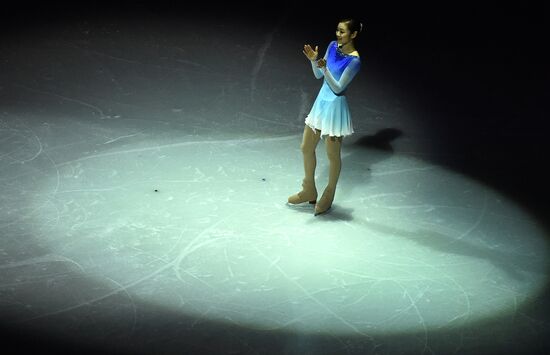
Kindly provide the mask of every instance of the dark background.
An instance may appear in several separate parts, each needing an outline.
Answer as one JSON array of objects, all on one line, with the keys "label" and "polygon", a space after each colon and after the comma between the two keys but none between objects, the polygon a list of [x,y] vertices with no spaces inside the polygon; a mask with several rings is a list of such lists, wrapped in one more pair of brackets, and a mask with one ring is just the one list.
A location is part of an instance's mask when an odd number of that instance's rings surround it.
[{"label": "dark background", "polygon": [[[243,3],[225,2],[183,3],[163,1],[71,3],[58,1],[40,5],[22,2],[1,11],[1,41],[16,41],[36,31],[62,25],[68,21],[80,21],[86,19],[112,21],[125,18],[139,18],[154,14],[173,19],[207,15],[223,21],[228,17],[258,24],[285,16],[287,24],[297,23],[296,28],[320,43],[326,39],[318,31],[330,33],[340,17],[356,17],[365,24],[365,32],[356,46],[364,59],[363,69],[389,79],[397,93],[408,97],[425,112],[440,153],[432,159],[438,164],[445,165],[476,178],[501,191],[516,201],[547,226],[550,219],[548,156],[550,145],[548,114],[549,83],[548,57],[545,52],[550,42],[547,34],[547,10],[545,6],[522,2],[503,4],[457,2],[452,5],[445,3],[382,3],[342,1],[328,2],[259,2]],[[20,351],[52,344],[48,339],[41,339],[2,328],[3,348],[8,349],[12,346]],[[63,344],[59,349],[83,350],[76,345]],[[548,305],[544,302],[537,311],[550,314]]]}]

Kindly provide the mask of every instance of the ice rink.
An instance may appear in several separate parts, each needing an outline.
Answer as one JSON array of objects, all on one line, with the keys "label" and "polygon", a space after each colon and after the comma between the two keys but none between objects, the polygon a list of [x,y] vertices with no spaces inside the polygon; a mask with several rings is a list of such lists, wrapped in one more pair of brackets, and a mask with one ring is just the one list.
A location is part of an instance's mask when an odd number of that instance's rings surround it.
[{"label": "ice rink", "polygon": [[[489,179],[483,179],[467,169],[450,131],[460,121],[429,110],[417,91],[408,93],[383,71],[383,51],[369,53],[368,40],[363,43],[365,58],[361,72],[347,91],[355,132],[342,145],[342,169],[332,210],[315,217],[313,205],[287,205],[287,197],[300,190],[304,171],[300,146],[306,116],[321,85],[301,51],[306,40],[324,49],[333,38],[333,23],[303,23],[289,10],[244,20],[246,16],[151,13],[144,11],[138,16],[82,16],[55,24],[45,21],[23,32],[15,26],[3,38],[0,69],[0,313],[5,334],[15,349],[26,350],[33,346],[75,353],[170,354],[493,354],[543,350],[549,331],[547,290],[549,247],[545,213]],[[329,167],[323,140],[317,147],[316,181],[320,194],[327,183]],[[494,147],[477,151],[480,161],[500,150]],[[479,135],[489,124],[479,123]],[[465,104],[464,112],[478,110]]]}]

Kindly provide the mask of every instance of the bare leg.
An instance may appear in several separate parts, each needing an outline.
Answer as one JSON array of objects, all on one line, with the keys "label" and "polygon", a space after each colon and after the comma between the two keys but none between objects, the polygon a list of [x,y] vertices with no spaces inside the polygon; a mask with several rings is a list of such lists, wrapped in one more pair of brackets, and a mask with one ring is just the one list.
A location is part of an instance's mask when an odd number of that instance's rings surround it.
[{"label": "bare leg", "polygon": [[316,205],[315,210],[315,215],[321,214],[327,211],[331,207],[334,197],[338,180],[341,170],[341,151],[342,137],[336,137],[332,136],[326,138],[325,141],[327,155],[329,162],[329,180],[327,185],[321,198]]},{"label": "bare leg", "polygon": [[315,151],[320,138],[320,131],[318,130],[314,133],[310,127],[306,125],[304,129],[303,138],[301,146],[301,150],[303,154],[304,168],[304,178],[302,186],[304,188],[298,193],[289,197],[287,202],[294,204],[302,203],[308,201],[311,203],[316,203],[317,194],[314,177],[316,166],[316,156]]},{"label": "bare leg", "polygon": [[314,182],[314,177],[316,166],[316,155],[315,151],[318,143],[320,139],[320,131],[316,129],[316,133],[314,134],[312,129],[306,125],[303,136],[303,140],[301,146],[301,150],[303,154],[304,164],[305,180]]}]

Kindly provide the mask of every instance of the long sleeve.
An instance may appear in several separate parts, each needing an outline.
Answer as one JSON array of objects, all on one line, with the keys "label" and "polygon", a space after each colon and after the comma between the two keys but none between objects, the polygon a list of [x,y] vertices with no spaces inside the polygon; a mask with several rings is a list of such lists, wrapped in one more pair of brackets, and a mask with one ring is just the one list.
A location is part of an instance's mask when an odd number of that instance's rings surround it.
[{"label": "long sleeve", "polygon": [[[314,76],[317,78],[315,79],[321,79],[324,75],[323,71],[322,69],[317,67],[317,61],[310,61],[311,63],[312,68]],[[328,52],[330,45],[327,48],[324,57],[325,61],[327,59],[328,53]]]},{"label": "long sleeve", "polygon": [[342,74],[339,80],[336,80],[330,72],[330,70],[325,70],[324,74],[325,80],[335,94],[339,94],[343,92],[351,82],[354,77],[360,69],[360,61],[358,58],[354,58],[348,65]]},{"label": "long sleeve", "polygon": [[317,62],[315,61],[311,61],[310,60],[313,72],[313,73],[316,79],[319,79],[323,77],[324,75],[323,71],[321,68],[317,67]]}]

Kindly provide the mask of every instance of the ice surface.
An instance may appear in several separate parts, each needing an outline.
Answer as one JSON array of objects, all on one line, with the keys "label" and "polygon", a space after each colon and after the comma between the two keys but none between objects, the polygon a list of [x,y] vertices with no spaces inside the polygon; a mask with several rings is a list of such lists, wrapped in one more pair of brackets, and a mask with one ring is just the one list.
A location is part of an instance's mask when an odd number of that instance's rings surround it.
[{"label": "ice surface", "polygon": [[[360,77],[350,86],[349,97],[356,134],[343,142],[341,176],[331,213],[314,218],[312,205],[287,206],[287,197],[299,190],[303,172],[300,147],[304,119],[320,85],[301,53],[302,38],[293,37],[279,20],[252,31],[243,24],[216,23],[205,33],[192,33],[193,22],[170,26],[117,24],[97,26],[85,23],[41,37],[41,41],[5,46],[0,127],[1,238],[0,243],[0,311],[5,322],[52,334],[72,333],[72,337],[128,350],[177,352],[181,349],[278,353],[447,353],[485,347],[498,349],[536,335],[542,321],[525,316],[522,309],[540,293],[548,277],[548,246],[540,223],[502,193],[463,174],[429,162],[435,153],[421,118],[400,109],[397,98],[374,91],[377,84]],[[328,163],[322,141],[317,148],[317,185],[321,192],[328,180]],[[379,140],[387,130],[406,133],[395,140]]]}]

